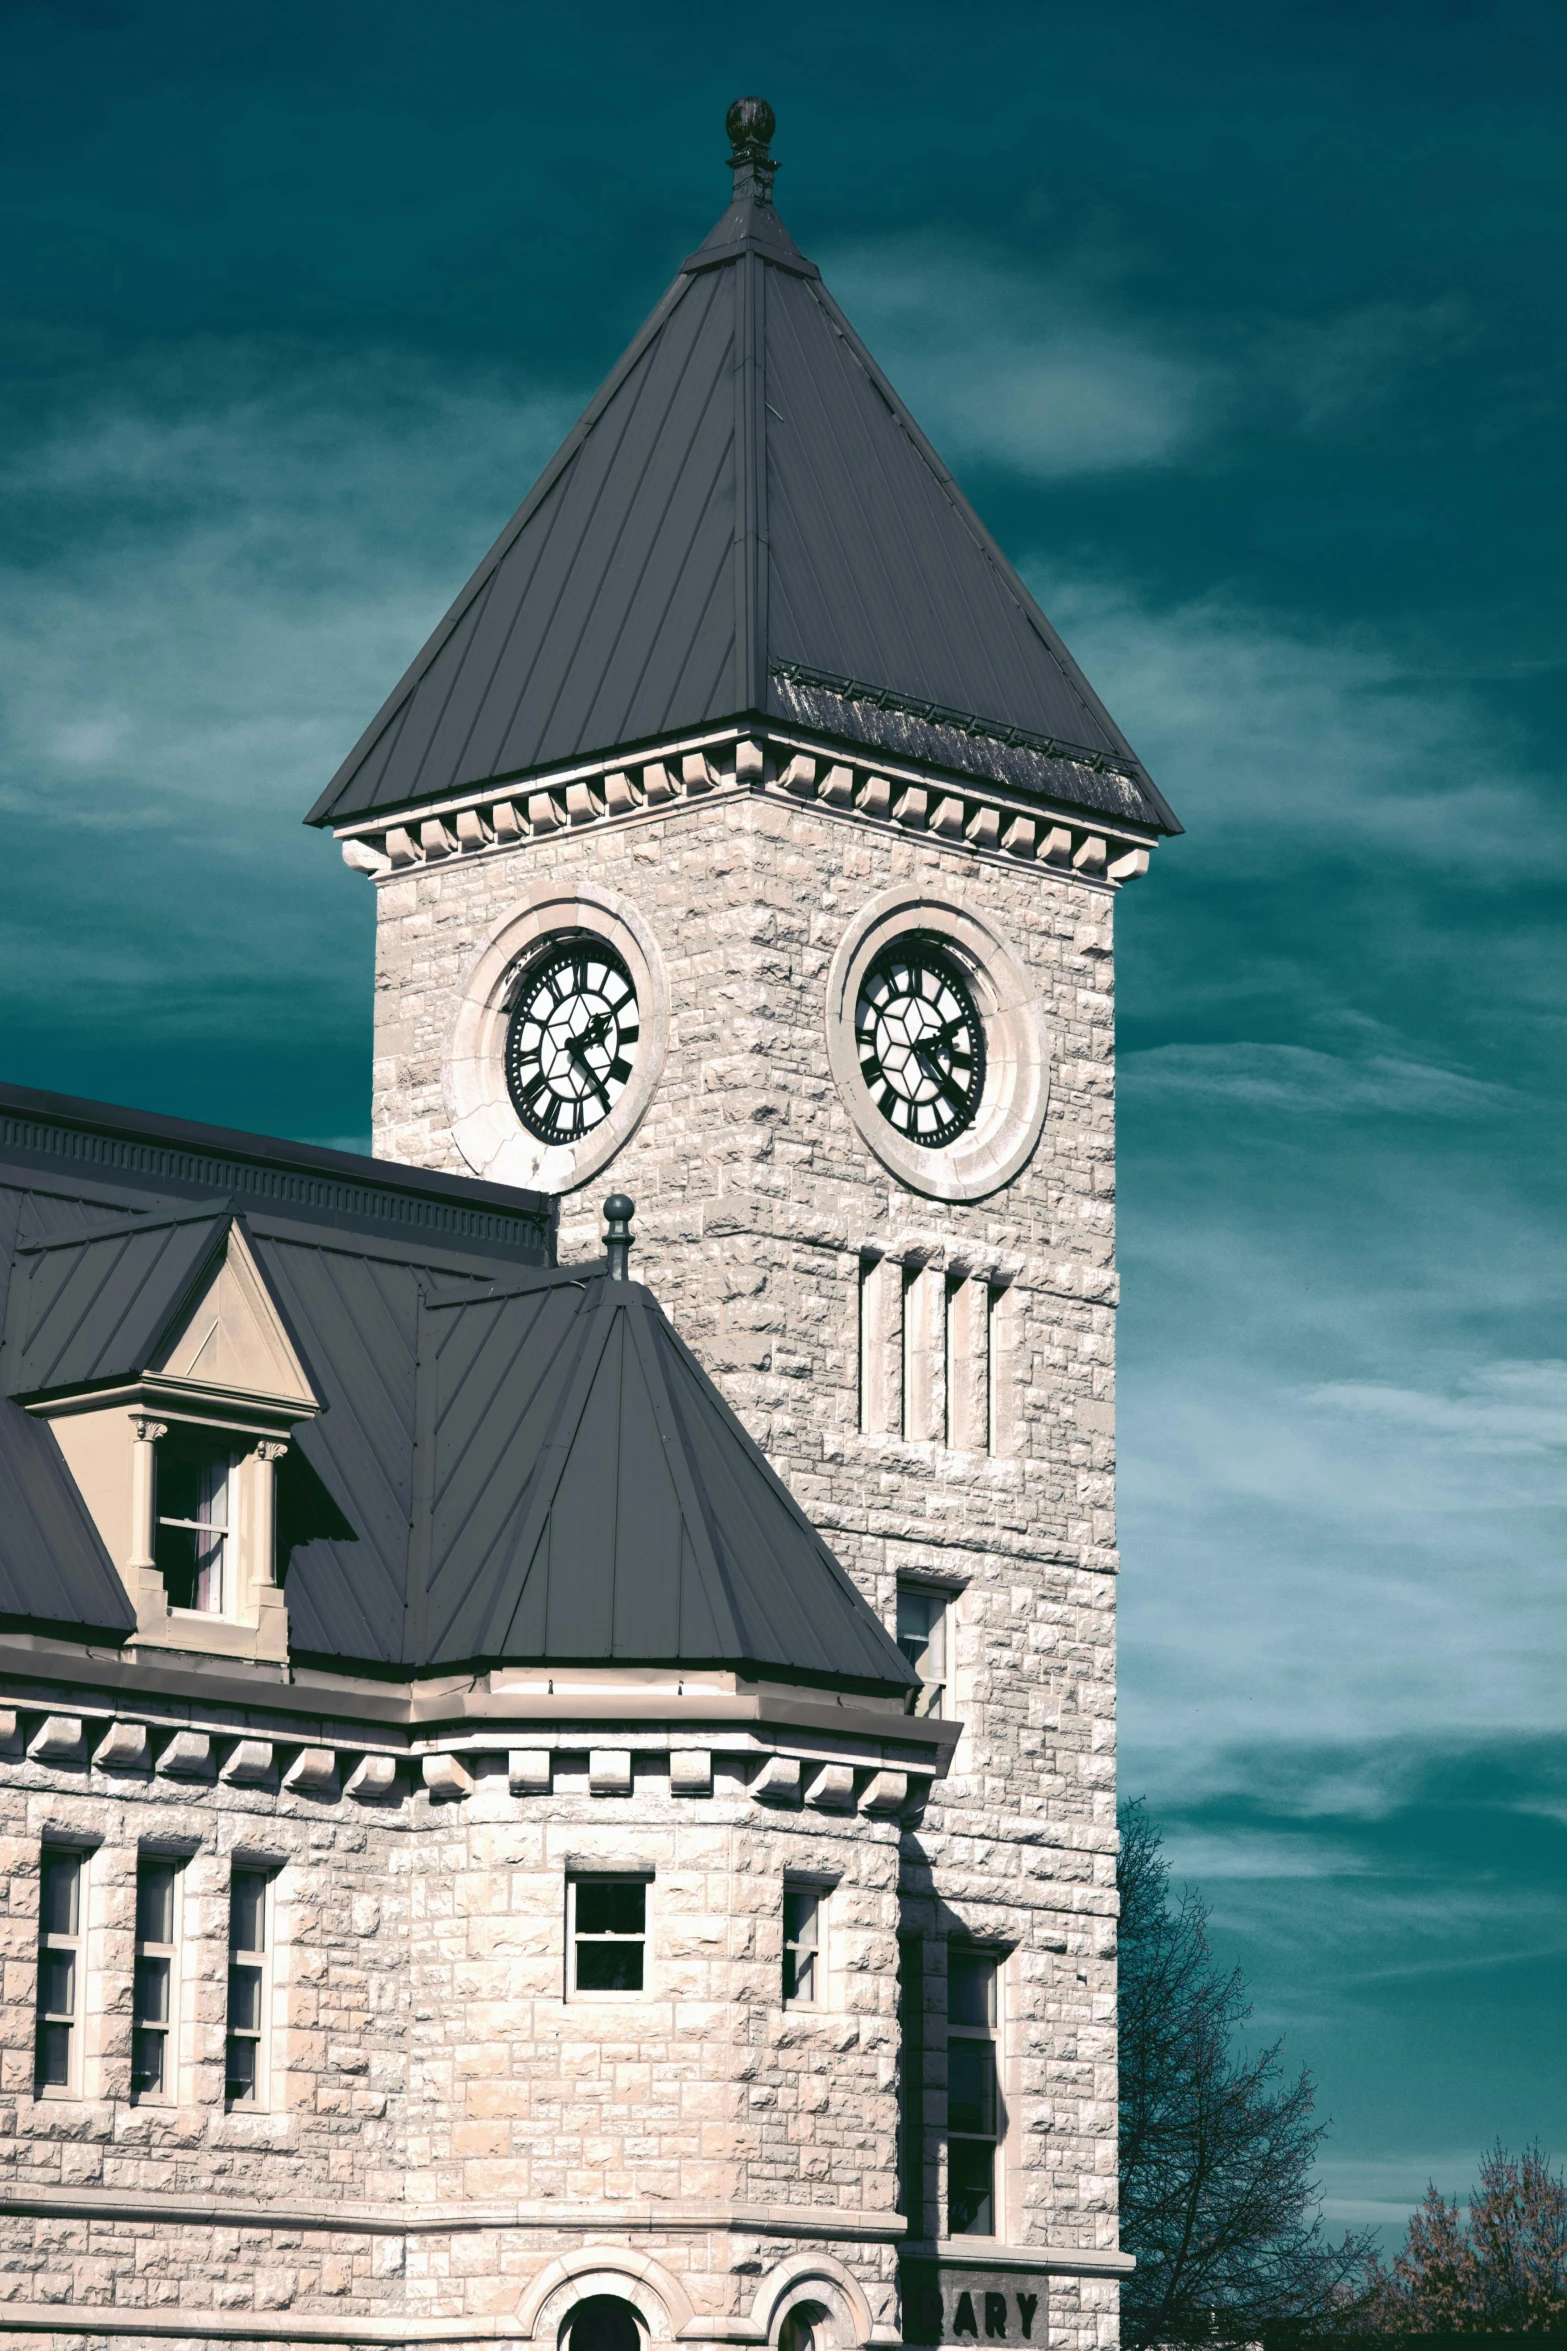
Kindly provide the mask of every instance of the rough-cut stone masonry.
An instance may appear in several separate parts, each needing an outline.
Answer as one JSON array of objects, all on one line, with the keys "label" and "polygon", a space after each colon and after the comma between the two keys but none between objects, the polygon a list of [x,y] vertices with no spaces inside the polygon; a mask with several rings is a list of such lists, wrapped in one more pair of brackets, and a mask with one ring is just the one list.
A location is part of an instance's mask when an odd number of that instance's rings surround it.
[{"label": "rough-cut stone masonry", "polygon": [[[403,1763],[376,1802],[353,1800],[353,1749],[310,1748],[218,1711],[201,1732],[152,1719],[140,1769],[92,1764],[135,1743],[89,1712],[20,1715],[0,1768],[6,1962],[0,2038],[0,2293],[24,2321],[48,2303],[124,2342],[141,2318],[217,2341],[275,2311],[278,2341],[417,2339],[426,2325],[463,2340],[527,2336],[519,2312],[554,2264],[606,2242],[656,2266],[644,2315],[660,2337],[659,2276],[677,2280],[688,2339],[739,2339],[766,2280],[810,2271],[848,2340],[896,2339],[899,1814],[879,1753],[839,1739],[836,1765],[791,1760],[775,1743],[717,1731],[700,1767],[671,1777],[669,1735],[643,1729],[609,1752],[560,1724],[520,1751],[466,1747]],[[79,2098],[32,2095],[38,1854],[46,1840],[86,1850],[84,2047]],[[175,2072],[167,2103],[129,2102],[136,1856],[144,1851],[183,1860]],[[223,2110],[228,1873],[236,1862],[277,1872],[266,2110]],[[1096,1922],[1079,1883],[1021,1871],[1005,1919],[1019,1941],[1017,2079],[1055,2077],[1034,2055],[1072,1999]],[[649,1982],[641,1998],[564,1999],[565,1883],[574,1870],[649,1872]],[[780,2002],[781,1894],[786,1871],[830,1889],[822,2004],[788,2011]]]},{"label": "rough-cut stone masonry", "polygon": [[[703,801],[388,873],[378,886],[375,1149],[420,1165],[457,1169],[441,1078],[463,976],[489,934],[538,882],[581,878],[630,902],[653,930],[668,978],[670,1043],[661,1081],[639,1129],[608,1170],[563,1203],[563,1255],[594,1252],[602,1194],[624,1188],[638,1200],[636,1265],[889,1624],[899,1576],[932,1577],[957,1592],[949,1707],[966,1725],[951,1774],[903,1842],[903,1926],[937,1938],[956,1931],[1016,1944],[1005,1971],[1009,2118],[1006,2244],[1114,2245],[1116,2122],[1114,2089],[1113,888],[1085,875],[972,850],[727,781]],[[846,929],[880,890],[911,881],[982,910],[1034,982],[1051,1052],[1049,1104],[1037,1150],[1006,1189],[972,1204],[907,1191],[868,1150],[828,1069],[824,1012],[828,970]],[[859,1351],[863,1265],[893,1260],[912,1331],[933,1332],[962,1279],[988,1286],[997,1316],[996,1451],[861,1431]],[[1085,2326],[1113,2329],[1114,2285],[1083,2284]],[[926,1336],[927,1411],[940,1427],[945,1351]],[[1069,2323],[1061,2294],[1051,2332]]]}]

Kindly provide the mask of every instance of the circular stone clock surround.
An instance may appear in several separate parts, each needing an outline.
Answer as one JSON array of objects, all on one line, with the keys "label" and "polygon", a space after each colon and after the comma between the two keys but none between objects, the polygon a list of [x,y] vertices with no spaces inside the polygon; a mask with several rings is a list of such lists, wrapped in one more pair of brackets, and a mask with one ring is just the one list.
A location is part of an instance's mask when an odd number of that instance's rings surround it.
[{"label": "circular stone clock surround", "polygon": [[[561,1195],[596,1176],[630,1139],[651,1101],[664,1063],[668,1037],[668,994],[661,956],[648,924],[627,900],[587,881],[537,884],[493,926],[464,972],[442,1067],[443,1099],[453,1138],[469,1168],[486,1179]],[[548,940],[567,932],[589,932],[613,948],[624,962],[637,996],[641,1030],[633,1072],[607,1116],[586,1134],[569,1142],[547,1143],[524,1128],[512,1104],[506,1076],[507,1037],[519,982]]]},{"label": "circular stone clock surround", "polygon": [[[1037,1145],[1048,1103],[1049,1051],[1038,986],[993,920],[956,885],[909,882],[881,892],[852,922],[839,945],[828,974],[826,1024],[829,1064],[859,1133],[877,1158],[904,1184],[926,1195],[955,1202],[977,1200],[997,1190],[1019,1172]],[[985,1030],[986,1069],[980,1101],[972,1124],[947,1146],[920,1146],[897,1132],[876,1105],[861,1071],[854,1018],[865,976],[880,954],[904,940],[924,939],[939,946],[958,967],[973,997]]]}]

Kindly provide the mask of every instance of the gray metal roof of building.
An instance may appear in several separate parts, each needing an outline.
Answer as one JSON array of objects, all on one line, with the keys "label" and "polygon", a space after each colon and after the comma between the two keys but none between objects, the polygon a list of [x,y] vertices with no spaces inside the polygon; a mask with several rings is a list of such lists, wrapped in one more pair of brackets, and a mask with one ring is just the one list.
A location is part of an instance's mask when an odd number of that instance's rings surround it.
[{"label": "gray metal roof of building", "polygon": [[[735,719],[806,718],[842,739],[1005,779],[1164,832],[1181,828],[1076,663],[781,223],[770,201],[771,161],[737,166],[735,199],[671,287],[311,812],[311,823],[343,823]],[[800,708],[800,672],[817,681],[818,702]]]},{"label": "gray metal roof of building", "polygon": [[[494,1663],[627,1664],[738,1669],[840,1688],[902,1693],[913,1680],[902,1654],[642,1285],[548,1265],[549,1205],[535,1196],[121,1112],[0,1087],[0,1278],[6,1283],[0,1386],[0,1618],[123,1638],[134,1626],[128,1601],[46,1423],[21,1406],[123,1385],[154,1362],[237,1223],[321,1408],[298,1426],[279,1472],[278,1523],[292,1650],[297,1658],[406,1675]],[[461,1230],[463,1193],[473,1193],[474,1224]]]}]

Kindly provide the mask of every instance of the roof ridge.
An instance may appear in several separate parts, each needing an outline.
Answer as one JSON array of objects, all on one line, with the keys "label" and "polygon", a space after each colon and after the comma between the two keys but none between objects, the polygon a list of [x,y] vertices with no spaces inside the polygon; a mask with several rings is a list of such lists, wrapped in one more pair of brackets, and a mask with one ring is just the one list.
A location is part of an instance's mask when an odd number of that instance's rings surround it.
[{"label": "roof ridge", "polygon": [[63,1250],[79,1250],[89,1245],[206,1221],[216,1221],[226,1215],[237,1221],[243,1216],[231,1194],[187,1209],[149,1216],[130,1210],[116,1215],[103,1225],[16,1243],[15,1254],[18,1258],[40,1256]]}]

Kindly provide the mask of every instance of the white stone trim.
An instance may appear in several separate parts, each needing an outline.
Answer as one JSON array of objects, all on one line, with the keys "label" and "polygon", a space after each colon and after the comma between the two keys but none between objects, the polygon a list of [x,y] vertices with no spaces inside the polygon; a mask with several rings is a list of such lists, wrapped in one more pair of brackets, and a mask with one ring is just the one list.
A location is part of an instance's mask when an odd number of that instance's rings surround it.
[{"label": "white stone trim", "polygon": [[727,731],[665,745],[628,763],[619,753],[557,772],[335,827],[348,867],[380,882],[429,864],[503,852],[583,826],[626,826],[661,818],[683,803],[736,789],[786,797],[829,817],[896,833],[925,832],[983,862],[1038,862],[1069,871],[1095,888],[1112,890],[1146,872],[1157,836],[1127,820],[1065,806],[975,776],[939,776],[899,761],[823,745],[800,731],[769,728],[760,736]]},{"label": "white stone trim", "polygon": [[613,2294],[631,2303],[641,2317],[649,2343],[666,2344],[692,2327],[695,2313],[680,2282],[655,2259],[623,2245],[598,2242],[561,2256],[549,2263],[518,2300],[516,2315],[521,2335],[552,2347],[562,2335],[571,2309],[598,2294]]},{"label": "white stone trim", "polygon": [[832,2351],[859,2351],[871,2342],[875,2330],[872,2311],[861,2286],[841,2261],[822,2251],[810,2251],[788,2257],[765,2275],[752,2302],[751,2321],[756,2340],[776,2344],[789,2309],[804,2299],[824,2302],[837,2325],[837,2339]]},{"label": "white stone trim", "polygon": [[[820,2237],[901,2245],[907,2230],[902,2215],[810,2206],[708,2206],[691,2202],[606,2204],[515,2202],[431,2203],[277,2200],[174,2191],[42,2184],[0,2186],[0,2213],[125,2222],[144,2221],[243,2229],[312,2230],[365,2235],[433,2235],[516,2230],[556,2231],[564,2228],[682,2236],[727,2233],[750,2236]],[[605,2248],[599,2243],[590,2249],[598,2259]]]},{"label": "white stone trim", "polygon": [[[536,884],[493,927],[464,972],[441,1069],[443,1100],[453,1139],[473,1173],[487,1180],[556,1193],[569,1192],[599,1173],[631,1138],[649,1106],[662,1072],[668,1041],[668,992],[662,958],[651,928],[632,902],[584,877]],[[630,1079],[607,1117],[591,1133],[571,1145],[543,1143],[524,1128],[511,1103],[504,1066],[507,1031],[520,967],[550,936],[579,928],[598,934],[623,957],[635,986],[640,1020],[637,1055]]]},{"label": "white stone trim", "polygon": [[[903,1184],[929,1196],[955,1202],[980,1200],[1000,1189],[1020,1171],[1037,1145],[1049,1103],[1050,1051],[1044,1024],[1041,989],[990,915],[959,883],[930,875],[885,889],[860,911],[843,935],[829,970],[825,1011],[828,1057],[832,1073],[858,1130],[871,1151]],[[861,983],[876,955],[909,934],[928,934],[943,945],[967,978],[985,1029],[987,1071],[976,1123],[942,1150],[919,1146],[899,1135],[877,1108],[862,1077],[854,1034],[854,1015]]]}]

